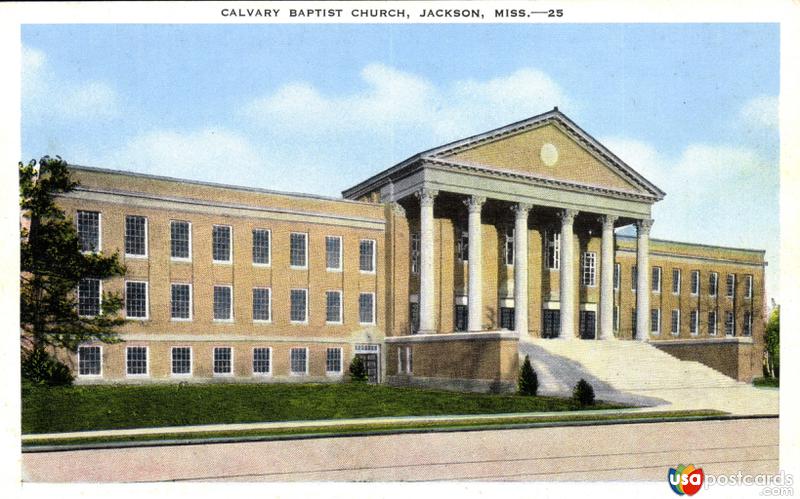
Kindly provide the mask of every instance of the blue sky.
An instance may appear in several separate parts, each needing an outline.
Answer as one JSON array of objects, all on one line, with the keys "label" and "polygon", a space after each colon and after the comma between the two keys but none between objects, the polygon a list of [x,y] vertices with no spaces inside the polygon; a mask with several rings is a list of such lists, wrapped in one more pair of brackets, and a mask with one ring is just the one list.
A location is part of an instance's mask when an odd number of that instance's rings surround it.
[{"label": "blue sky", "polygon": [[778,297],[778,160],[779,26],[757,24],[453,25],[29,25],[23,26],[23,88],[22,152],[25,159],[56,153],[73,163],[277,189],[332,195],[421,150],[546,111],[555,105],[668,194],[654,209],[653,237],[768,250],[768,295]]}]

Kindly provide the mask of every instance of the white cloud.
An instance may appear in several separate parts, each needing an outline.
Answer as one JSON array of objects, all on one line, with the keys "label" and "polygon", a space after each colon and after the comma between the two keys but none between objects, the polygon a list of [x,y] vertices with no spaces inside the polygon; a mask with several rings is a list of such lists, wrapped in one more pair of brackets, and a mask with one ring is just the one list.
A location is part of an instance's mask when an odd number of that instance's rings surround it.
[{"label": "white cloud", "polygon": [[740,119],[744,122],[745,126],[755,128],[778,129],[778,97],[765,95],[753,98],[744,104],[740,110],[739,115]]},{"label": "white cloud", "polygon": [[409,129],[422,130],[440,140],[453,139],[465,134],[477,132],[539,113],[556,105],[569,106],[571,101],[556,82],[543,72],[529,68],[521,69],[509,75],[483,81],[475,80],[458,81],[446,86],[437,86],[420,76],[381,64],[370,64],[359,73],[365,88],[347,95],[327,95],[308,82],[296,82],[285,85],[274,92],[252,101],[244,107],[243,113],[255,122],[278,133],[282,131],[312,135],[363,132],[390,134]]}]

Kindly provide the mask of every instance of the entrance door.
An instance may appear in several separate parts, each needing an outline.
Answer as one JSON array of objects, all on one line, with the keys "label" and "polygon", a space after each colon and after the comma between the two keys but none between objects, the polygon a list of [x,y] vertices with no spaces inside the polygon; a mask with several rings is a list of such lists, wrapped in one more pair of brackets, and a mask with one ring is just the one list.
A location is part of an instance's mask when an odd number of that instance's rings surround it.
[{"label": "entrance door", "polygon": [[378,378],[379,374],[378,363],[378,355],[374,353],[359,353],[355,355],[360,358],[365,365],[368,377],[368,382],[372,384],[377,384],[379,380]]},{"label": "entrance door", "polygon": [[580,311],[579,320],[579,330],[581,339],[595,339],[596,335],[596,313],[593,311]]},{"label": "entrance door", "polygon": [[560,311],[558,310],[545,309],[543,312],[543,321],[542,338],[556,338],[559,336],[560,328]]}]

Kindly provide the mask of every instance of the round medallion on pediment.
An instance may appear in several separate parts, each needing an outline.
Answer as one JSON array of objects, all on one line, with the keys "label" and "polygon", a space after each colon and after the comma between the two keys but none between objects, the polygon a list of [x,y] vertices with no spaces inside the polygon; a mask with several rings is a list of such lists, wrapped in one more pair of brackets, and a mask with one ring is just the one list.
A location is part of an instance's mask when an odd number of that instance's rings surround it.
[{"label": "round medallion on pediment", "polygon": [[540,154],[540,158],[546,166],[553,166],[557,163],[559,155],[558,150],[555,145],[550,143],[546,143],[541,147]]}]

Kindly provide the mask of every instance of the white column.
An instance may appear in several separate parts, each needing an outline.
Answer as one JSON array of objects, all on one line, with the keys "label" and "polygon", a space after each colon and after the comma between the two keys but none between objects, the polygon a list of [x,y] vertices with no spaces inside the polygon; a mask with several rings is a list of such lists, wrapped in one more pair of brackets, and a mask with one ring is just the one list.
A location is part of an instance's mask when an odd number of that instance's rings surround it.
[{"label": "white column", "polygon": [[653,221],[652,219],[642,219],[637,222],[637,310],[636,339],[640,341],[648,341],[650,332],[650,278],[649,255],[649,234]]},{"label": "white column", "polygon": [[420,202],[420,278],[419,307],[420,333],[431,334],[435,332],[435,285],[434,278],[435,274],[434,267],[434,217],[433,212],[434,200],[439,191],[423,189],[416,194]]},{"label": "white column", "polygon": [[514,290],[515,332],[522,338],[529,334],[528,313],[528,215],[531,205],[524,203],[519,203],[511,208],[515,213],[514,246]]},{"label": "white column", "polygon": [[613,328],[614,293],[613,289],[614,267],[614,224],[618,217],[611,215],[606,215],[599,218],[602,224],[601,256],[600,275],[600,339],[606,340],[610,339],[614,339]]},{"label": "white column", "polygon": [[573,340],[577,339],[574,320],[575,314],[575,290],[573,248],[573,222],[579,211],[571,209],[564,209],[560,214],[562,222],[560,240],[560,335],[560,339]]},{"label": "white column", "polygon": [[483,280],[482,271],[482,264],[481,211],[486,198],[478,196],[471,196],[463,201],[468,209],[468,330],[472,332],[482,331],[483,327],[482,284]]}]

